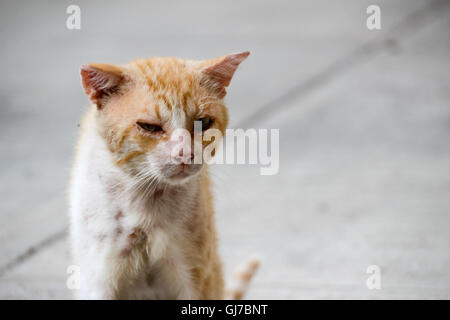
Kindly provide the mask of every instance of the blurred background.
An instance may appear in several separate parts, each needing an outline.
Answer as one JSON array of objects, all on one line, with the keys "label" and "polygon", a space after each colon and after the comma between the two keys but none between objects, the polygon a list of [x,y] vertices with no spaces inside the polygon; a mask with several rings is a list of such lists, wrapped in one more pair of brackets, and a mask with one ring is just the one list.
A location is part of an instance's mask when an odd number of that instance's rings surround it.
[{"label": "blurred background", "polygon": [[[280,170],[276,176],[260,176],[258,166],[217,166],[213,167],[220,248],[228,278],[235,267],[255,252],[264,260],[246,298],[254,299],[375,299],[450,298],[450,37],[450,2],[417,0],[271,1],[2,1],[0,5],[0,182],[0,299],[69,299],[72,293],[66,288],[67,268],[71,263],[67,238],[67,186],[80,117],[90,104],[80,85],[79,66],[91,62],[126,63],[139,57],[166,56],[201,59],[247,50],[252,54],[240,67],[233,80],[227,96],[232,128],[275,128],[280,130]],[[366,7],[375,3],[381,7],[381,30],[368,30]],[[66,8],[72,4],[81,7],[81,30],[68,30]],[[369,265],[378,265],[381,271],[381,290],[370,290],[366,284]]]}]

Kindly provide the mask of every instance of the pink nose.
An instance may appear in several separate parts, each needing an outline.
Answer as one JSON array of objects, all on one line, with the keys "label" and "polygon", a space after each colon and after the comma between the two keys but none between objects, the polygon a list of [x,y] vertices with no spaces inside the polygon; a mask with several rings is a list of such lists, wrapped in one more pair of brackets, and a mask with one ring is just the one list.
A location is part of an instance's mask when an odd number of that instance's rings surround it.
[{"label": "pink nose", "polygon": [[179,163],[188,164],[193,163],[194,153],[191,151],[190,153],[182,151],[184,150],[182,149],[181,148],[174,160]]}]

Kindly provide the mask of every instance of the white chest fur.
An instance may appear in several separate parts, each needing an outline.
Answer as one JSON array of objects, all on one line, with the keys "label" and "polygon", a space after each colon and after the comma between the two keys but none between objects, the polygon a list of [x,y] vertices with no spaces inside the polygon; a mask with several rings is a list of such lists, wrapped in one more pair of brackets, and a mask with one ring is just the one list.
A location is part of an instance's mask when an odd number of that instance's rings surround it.
[{"label": "white chest fur", "polygon": [[183,255],[186,232],[183,228],[183,221],[194,208],[192,201],[197,191],[195,181],[185,186],[183,190],[170,188],[160,192],[150,201],[137,200],[129,191],[128,186],[132,184],[131,179],[115,166],[104,143],[93,129],[83,137],[75,167],[71,189],[71,233],[75,263],[80,266],[81,278],[79,297],[84,299],[135,298],[195,298],[186,261]]}]

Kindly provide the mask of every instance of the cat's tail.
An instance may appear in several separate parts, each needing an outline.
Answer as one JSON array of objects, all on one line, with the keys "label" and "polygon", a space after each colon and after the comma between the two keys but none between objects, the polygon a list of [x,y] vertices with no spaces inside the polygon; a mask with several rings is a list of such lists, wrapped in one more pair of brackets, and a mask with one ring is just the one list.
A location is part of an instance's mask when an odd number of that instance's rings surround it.
[{"label": "cat's tail", "polygon": [[239,266],[235,271],[233,275],[230,283],[229,283],[225,292],[225,300],[238,300],[242,299],[244,295],[248,288],[250,281],[256,272],[259,267],[260,263],[260,259],[258,257],[254,256],[245,263]]}]

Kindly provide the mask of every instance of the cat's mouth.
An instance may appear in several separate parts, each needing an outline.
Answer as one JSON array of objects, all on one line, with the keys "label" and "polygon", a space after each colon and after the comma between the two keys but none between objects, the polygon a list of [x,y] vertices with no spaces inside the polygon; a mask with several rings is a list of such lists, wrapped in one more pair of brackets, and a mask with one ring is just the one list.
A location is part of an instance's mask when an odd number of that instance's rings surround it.
[{"label": "cat's mouth", "polygon": [[201,168],[201,165],[197,164],[186,164],[182,163],[182,164],[173,165],[168,168],[168,171],[166,176],[171,180],[176,181],[180,181],[192,176],[199,172]]},{"label": "cat's mouth", "polygon": [[183,178],[188,176],[191,174],[187,171],[191,171],[186,167],[189,165],[184,164],[180,164],[178,165],[177,166],[175,172],[169,177],[174,178]]}]

